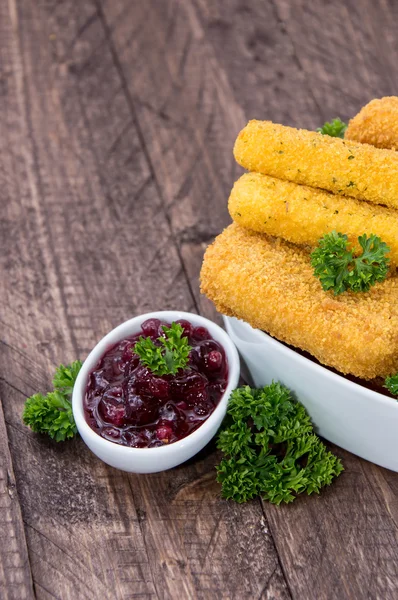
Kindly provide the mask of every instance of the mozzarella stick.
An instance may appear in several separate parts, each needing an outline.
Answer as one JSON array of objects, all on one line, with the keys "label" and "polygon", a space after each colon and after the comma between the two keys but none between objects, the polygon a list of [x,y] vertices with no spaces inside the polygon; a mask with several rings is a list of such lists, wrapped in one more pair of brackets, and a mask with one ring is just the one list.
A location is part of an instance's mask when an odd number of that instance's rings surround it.
[{"label": "mozzarella stick", "polygon": [[325,191],[285,181],[258,173],[246,173],[235,184],[229,197],[229,211],[233,220],[246,228],[276,236],[297,244],[303,244],[315,247],[324,234],[334,230],[346,234],[355,251],[361,251],[357,238],[364,233],[378,235],[390,248],[389,257],[392,265],[398,265],[398,211],[352,198],[335,195]]},{"label": "mozzarella stick", "polygon": [[345,133],[345,139],[370,144],[379,148],[398,150],[398,97],[392,96],[373,100],[363,107],[359,113],[351,120]]},{"label": "mozzarella stick", "polygon": [[372,379],[378,376],[385,377],[398,371],[398,277],[392,277],[373,287],[369,292],[358,294],[346,292],[337,297],[322,290],[320,283],[313,275],[308,252],[301,248],[266,235],[248,231],[234,223],[225,230],[206,251],[201,274],[201,290],[213,301],[220,312],[243,319],[256,328],[260,328],[280,340],[310,353],[323,364],[333,367],[344,374],[351,374],[364,379]]},{"label": "mozzarella stick", "polygon": [[287,127],[267,121],[258,121],[252,120],[239,134],[234,147],[234,154],[238,163],[250,171],[255,171],[293,182],[327,190],[337,194],[353,197],[398,208],[398,153],[391,150],[378,149],[368,145],[332,137],[315,132]]}]

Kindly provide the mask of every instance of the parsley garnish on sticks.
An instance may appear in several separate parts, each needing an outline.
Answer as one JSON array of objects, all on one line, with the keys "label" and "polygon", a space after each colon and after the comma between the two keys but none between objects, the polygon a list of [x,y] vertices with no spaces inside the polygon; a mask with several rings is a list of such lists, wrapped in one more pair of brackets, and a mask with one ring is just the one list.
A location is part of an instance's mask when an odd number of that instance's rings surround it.
[{"label": "parsley garnish on sticks", "polygon": [[217,479],[222,485],[222,497],[241,503],[260,496],[274,504],[287,503],[291,502],[300,494],[305,492],[309,495],[314,492],[319,493],[322,487],[331,483],[343,470],[341,461],[331,453],[314,433],[310,418],[303,405],[293,399],[288,389],[279,383],[273,383],[260,389],[255,389],[245,386],[237,389],[232,393],[227,413],[226,424],[219,435],[218,446],[225,455],[217,469]]},{"label": "parsley garnish on sticks", "polygon": [[334,137],[344,138],[344,135],[347,128],[347,124],[343,122],[340,118],[336,118],[329,122],[325,122],[321,128],[317,128],[316,131],[324,135],[328,135]]},{"label": "parsley garnish on sticks", "polygon": [[334,231],[324,235],[319,241],[319,245],[311,254],[311,264],[314,269],[314,275],[319,278],[324,291],[333,290],[336,296],[348,290],[355,292],[366,292],[372,286],[386,278],[390,262],[386,255],[390,249],[378,236],[372,234],[368,237],[365,233],[357,239],[363,251],[360,256],[354,257],[352,250],[348,245],[348,237],[344,234]]}]

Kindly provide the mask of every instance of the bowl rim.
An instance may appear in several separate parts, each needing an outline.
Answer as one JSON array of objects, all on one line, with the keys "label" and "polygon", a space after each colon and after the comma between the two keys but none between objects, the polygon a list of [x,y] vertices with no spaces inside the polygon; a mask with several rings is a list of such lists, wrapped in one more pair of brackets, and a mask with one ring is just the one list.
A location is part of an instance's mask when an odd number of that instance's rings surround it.
[{"label": "bowl rim", "polygon": [[[84,441],[88,440],[104,451],[120,453],[127,457],[141,458],[150,456],[154,458],[161,456],[172,455],[186,449],[190,446],[196,446],[199,440],[205,437],[218,421],[222,422],[226,412],[228,400],[231,393],[237,386],[240,374],[240,362],[238,352],[232,340],[226,331],[216,323],[198,314],[176,310],[167,310],[165,311],[154,311],[138,315],[125,321],[114,328],[101,338],[89,353],[83,363],[76,380],[72,395],[72,409],[77,428]],[[90,427],[85,418],[83,405],[84,395],[86,389],[88,376],[108,348],[124,338],[139,332],[140,325],[146,320],[152,318],[156,318],[170,322],[182,319],[188,320],[196,326],[203,326],[207,328],[211,336],[223,346],[228,362],[228,384],[216,407],[207,419],[194,431],[182,439],[160,447],[146,448],[137,448],[125,446],[108,440],[99,435]]]},{"label": "bowl rim", "polygon": [[[334,373],[324,366],[316,363],[300,354],[291,348],[289,348],[284,344],[261,329],[252,327],[249,323],[236,317],[223,316],[229,323],[231,319],[236,319],[244,326],[249,329],[250,333],[260,339],[256,342],[250,341],[242,339],[242,342],[252,344],[263,342],[268,343],[286,354],[306,367],[306,368],[316,372],[320,372],[326,378],[331,380],[336,383],[357,391],[360,390],[362,394],[374,400],[388,404],[394,403],[398,407],[398,400],[367,388],[357,383],[345,378],[343,374]],[[239,334],[234,331],[234,335],[240,338]],[[232,323],[231,327],[234,328]]]}]

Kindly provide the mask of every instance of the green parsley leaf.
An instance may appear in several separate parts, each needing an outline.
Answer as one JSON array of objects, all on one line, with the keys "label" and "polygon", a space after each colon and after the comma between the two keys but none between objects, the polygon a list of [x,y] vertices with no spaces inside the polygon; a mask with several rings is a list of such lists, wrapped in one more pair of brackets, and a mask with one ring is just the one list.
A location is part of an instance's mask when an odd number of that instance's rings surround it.
[{"label": "green parsley leaf", "polygon": [[74,437],[77,431],[72,412],[72,406],[70,401],[65,398],[61,392],[55,391],[48,393],[45,397],[41,394],[36,394],[27,399],[24,406],[23,419],[24,424],[29,426],[34,432],[47,434],[57,441],[63,441],[66,439]]},{"label": "green parsley leaf", "polygon": [[347,128],[347,124],[343,122],[340,118],[336,118],[329,122],[325,122],[321,128],[317,128],[316,131],[324,135],[328,135],[334,137],[344,138],[344,134]]},{"label": "green parsley leaf", "polygon": [[72,394],[74,384],[82,365],[82,361],[77,360],[69,365],[65,366],[61,364],[56,370],[53,380],[54,389],[62,391],[66,394]]},{"label": "green parsley leaf", "polygon": [[222,485],[222,494],[224,498],[244,502],[259,495],[273,503],[291,502],[301,493],[319,493],[322,487],[331,483],[343,470],[340,460],[329,451],[314,433],[310,418],[303,405],[293,399],[288,389],[280,384],[274,383],[261,389],[255,389],[245,386],[237,389],[232,393],[225,423],[218,437],[218,447],[225,454],[217,468],[217,479]]},{"label": "green parsley leaf", "polygon": [[77,428],[74,420],[70,398],[72,393],[75,381],[82,365],[82,361],[76,361],[67,366],[61,365],[57,368],[53,379],[54,391],[49,393],[45,396],[39,393],[32,396],[26,400],[22,417],[24,424],[30,427],[34,432],[46,434],[58,442],[74,437],[77,432]]},{"label": "green parsley leaf", "polygon": [[173,322],[170,327],[163,326],[164,336],[159,337],[156,344],[151,338],[141,336],[134,347],[134,352],[139,356],[142,363],[156,375],[175,374],[187,365],[190,349],[187,336],[183,336],[184,330],[180,324]]},{"label": "green parsley leaf", "polygon": [[392,394],[397,395],[398,395],[398,374],[396,374],[388,377],[385,379],[385,383],[384,387],[388,389]]},{"label": "green parsley leaf", "polygon": [[311,254],[311,264],[314,269],[314,275],[319,278],[324,291],[333,290],[335,295],[340,294],[347,290],[358,292],[368,291],[376,282],[383,281],[387,275],[390,261],[386,256],[390,249],[378,236],[372,234],[368,237],[365,233],[357,239],[363,251],[360,256],[354,257],[352,252],[348,245],[347,235],[333,231],[320,238],[318,247]]}]

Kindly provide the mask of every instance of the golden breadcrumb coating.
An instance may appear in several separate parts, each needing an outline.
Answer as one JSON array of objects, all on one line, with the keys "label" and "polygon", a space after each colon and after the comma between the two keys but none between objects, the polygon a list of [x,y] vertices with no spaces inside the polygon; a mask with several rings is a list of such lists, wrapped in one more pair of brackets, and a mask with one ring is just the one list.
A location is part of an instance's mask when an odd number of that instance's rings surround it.
[{"label": "golden breadcrumb coating", "polygon": [[336,138],[305,130],[299,130],[265,121],[252,120],[239,134],[234,147],[234,154],[238,163],[250,171],[256,171],[282,179],[331,191],[336,194],[354,197],[376,203],[398,208],[398,153],[391,150],[379,149],[369,145]]},{"label": "golden breadcrumb coating", "polygon": [[392,265],[398,265],[398,211],[348,197],[332,194],[326,191],[296,184],[258,173],[246,173],[235,183],[229,198],[229,211],[233,220],[244,227],[288,240],[293,243],[308,245],[314,247],[325,233],[335,230],[346,234],[356,251],[362,252],[357,240],[360,235],[375,233],[390,247],[389,257]]},{"label": "golden breadcrumb coating", "polygon": [[207,248],[201,273],[201,291],[207,295],[221,312],[245,320],[254,327],[262,329],[278,339],[310,353],[322,363],[335,368],[345,374],[349,373],[364,379],[372,379],[378,376],[385,377],[398,371],[398,277],[392,277],[373,287],[370,292],[357,294],[346,292],[335,298],[332,293],[323,291],[319,281],[314,277],[307,252],[287,242],[247,230],[233,223]]},{"label": "golden breadcrumb coating", "polygon": [[379,148],[398,150],[398,97],[393,96],[374,99],[361,109],[361,111],[351,120],[345,133],[345,139],[353,140],[358,142],[370,144]]}]

